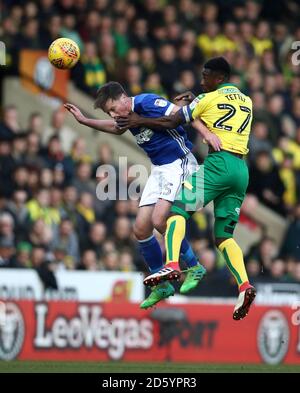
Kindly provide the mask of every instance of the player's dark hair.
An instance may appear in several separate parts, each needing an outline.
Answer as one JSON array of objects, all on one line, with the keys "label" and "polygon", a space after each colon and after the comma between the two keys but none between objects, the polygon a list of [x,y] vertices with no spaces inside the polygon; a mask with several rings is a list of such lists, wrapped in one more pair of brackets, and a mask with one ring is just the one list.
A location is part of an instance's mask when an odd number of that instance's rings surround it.
[{"label": "player's dark hair", "polygon": [[216,57],[209,60],[204,64],[204,68],[205,68],[223,75],[224,79],[225,80],[229,80],[231,73],[231,68],[229,64],[225,58],[223,57]]},{"label": "player's dark hair", "polygon": [[96,99],[94,105],[95,109],[99,108],[103,110],[107,101],[110,99],[115,100],[117,99],[123,94],[127,95],[124,89],[119,82],[108,82],[102,86],[98,89]]}]

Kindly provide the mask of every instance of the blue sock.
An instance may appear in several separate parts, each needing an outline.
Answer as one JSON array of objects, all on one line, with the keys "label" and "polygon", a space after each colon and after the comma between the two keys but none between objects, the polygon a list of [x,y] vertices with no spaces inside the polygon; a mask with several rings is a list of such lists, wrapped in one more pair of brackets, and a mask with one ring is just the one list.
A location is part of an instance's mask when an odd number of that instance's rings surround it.
[{"label": "blue sock", "polygon": [[184,261],[188,268],[198,265],[198,261],[193,251],[186,238],[184,238],[181,245],[180,254],[182,260]]},{"label": "blue sock", "polygon": [[150,238],[143,240],[139,240],[138,242],[140,251],[144,258],[149,268],[151,273],[155,273],[158,271],[163,268],[163,258],[161,249],[159,244],[155,236],[153,234]]}]

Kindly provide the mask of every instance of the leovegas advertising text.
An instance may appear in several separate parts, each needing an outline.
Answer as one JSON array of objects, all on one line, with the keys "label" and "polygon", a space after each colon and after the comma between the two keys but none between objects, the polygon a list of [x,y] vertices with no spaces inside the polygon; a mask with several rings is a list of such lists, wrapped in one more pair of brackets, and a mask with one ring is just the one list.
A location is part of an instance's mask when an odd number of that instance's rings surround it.
[{"label": "leovegas advertising text", "polygon": [[0,328],[0,359],[41,360],[87,360],[160,361],[169,360],[174,361],[234,363],[264,363],[275,364],[281,362],[292,364],[300,363],[300,326],[292,323],[294,310],[287,307],[254,306],[246,319],[239,321],[232,320],[232,305],[183,304],[173,305],[162,304],[154,310],[146,311],[139,309],[138,304],[126,303],[87,303],[54,301],[46,302],[22,301],[7,301],[5,305],[5,325]]}]

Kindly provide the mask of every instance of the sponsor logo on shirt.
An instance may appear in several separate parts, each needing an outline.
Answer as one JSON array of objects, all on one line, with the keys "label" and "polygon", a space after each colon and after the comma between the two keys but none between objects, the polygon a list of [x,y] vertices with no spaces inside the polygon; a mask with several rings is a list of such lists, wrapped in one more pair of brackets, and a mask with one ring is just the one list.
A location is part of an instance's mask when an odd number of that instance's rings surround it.
[{"label": "sponsor logo on shirt", "polygon": [[149,141],[152,137],[154,133],[151,129],[143,128],[141,133],[135,135],[136,141],[139,145]]}]

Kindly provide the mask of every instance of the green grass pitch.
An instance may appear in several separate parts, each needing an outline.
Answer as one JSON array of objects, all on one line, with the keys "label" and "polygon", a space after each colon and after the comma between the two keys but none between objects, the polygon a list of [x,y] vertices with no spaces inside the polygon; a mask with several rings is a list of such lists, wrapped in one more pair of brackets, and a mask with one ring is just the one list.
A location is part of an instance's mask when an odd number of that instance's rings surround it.
[{"label": "green grass pitch", "polygon": [[262,365],[236,364],[224,364],[180,363],[170,363],[166,362],[162,363],[104,362],[67,362],[33,361],[12,361],[8,362],[0,361],[0,373],[37,373],[41,372],[46,373],[153,373],[223,373],[249,373],[253,372],[257,373],[300,373],[300,365],[278,365],[274,366],[261,364]]}]

